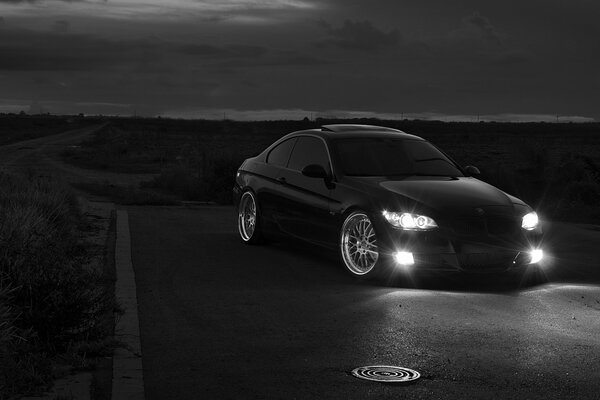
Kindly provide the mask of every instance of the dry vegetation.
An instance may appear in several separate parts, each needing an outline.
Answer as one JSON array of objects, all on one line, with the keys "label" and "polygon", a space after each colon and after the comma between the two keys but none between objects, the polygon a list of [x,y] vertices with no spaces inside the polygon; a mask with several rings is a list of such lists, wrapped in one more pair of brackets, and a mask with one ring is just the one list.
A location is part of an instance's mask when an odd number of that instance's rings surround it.
[{"label": "dry vegetation", "polygon": [[92,125],[99,120],[95,118],[69,117],[42,115],[30,116],[25,114],[21,115],[11,114],[0,114],[0,145],[2,145],[59,133]]},{"label": "dry vegetation", "polygon": [[144,187],[173,195],[185,200],[209,200],[225,203],[231,202],[231,189],[235,172],[242,160],[256,154],[282,135],[295,130],[318,127],[328,123],[362,123],[395,127],[426,138],[441,147],[462,165],[476,164],[482,172],[482,179],[524,199],[550,217],[574,221],[600,221],[600,212],[595,207],[600,201],[600,124],[508,123],[447,123],[435,121],[415,121],[343,120],[238,122],[230,121],[197,121],[158,119],[112,119],[111,124],[80,148],[66,150],[63,155],[66,160],[80,166],[124,172],[153,172],[160,175]]},{"label": "dry vegetation", "polygon": [[57,360],[77,367],[88,366],[84,360],[95,355],[88,350],[106,351],[106,337],[111,334],[111,327],[106,324],[106,313],[112,315],[114,303],[100,273],[86,266],[88,254],[85,243],[81,242],[79,233],[85,226],[77,208],[76,199],[71,190],[55,181],[31,176],[0,173],[0,400],[47,385],[53,378],[53,365]]}]

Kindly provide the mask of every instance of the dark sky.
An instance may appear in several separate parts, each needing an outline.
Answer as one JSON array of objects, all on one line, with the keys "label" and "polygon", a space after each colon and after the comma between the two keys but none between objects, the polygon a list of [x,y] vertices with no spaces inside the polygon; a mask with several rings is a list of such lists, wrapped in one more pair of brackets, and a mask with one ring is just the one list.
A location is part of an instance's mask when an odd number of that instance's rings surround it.
[{"label": "dark sky", "polygon": [[534,120],[600,120],[600,3],[593,0],[450,1],[349,0],[0,0],[0,112],[26,111],[31,112],[179,116],[250,119],[314,116],[373,116],[457,119]]}]

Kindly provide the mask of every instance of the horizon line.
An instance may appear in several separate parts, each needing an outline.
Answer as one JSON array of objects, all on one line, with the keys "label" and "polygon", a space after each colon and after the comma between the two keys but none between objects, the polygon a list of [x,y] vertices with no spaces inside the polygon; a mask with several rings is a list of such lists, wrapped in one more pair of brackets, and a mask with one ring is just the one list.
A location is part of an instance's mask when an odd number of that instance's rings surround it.
[{"label": "horizon line", "polygon": [[[60,114],[47,112],[43,113],[28,113],[23,110],[17,113],[11,112],[0,112],[0,117],[13,116],[35,117],[78,118],[111,118],[134,119],[155,119],[189,121],[218,121],[241,122],[282,122],[287,121],[300,122],[306,119],[310,122],[316,122],[320,120],[364,120],[422,122],[463,123],[475,124],[480,123],[509,123],[572,124],[589,124],[600,123],[595,119],[590,117],[568,116],[558,116],[546,119],[517,119],[513,120],[505,119],[492,119],[479,117],[478,119],[455,119],[454,116],[448,116],[439,118],[431,117],[422,118],[416,117],[390,118],[371,116],[317,116],[313,118],[306,116],[302,118],[287,118],[283,117],[277,118],[253,119],[215,118],[196,116],[150,115],[118,114],[96,114],[92,113]],[[524,116],[529,114],[514,114]]]}]

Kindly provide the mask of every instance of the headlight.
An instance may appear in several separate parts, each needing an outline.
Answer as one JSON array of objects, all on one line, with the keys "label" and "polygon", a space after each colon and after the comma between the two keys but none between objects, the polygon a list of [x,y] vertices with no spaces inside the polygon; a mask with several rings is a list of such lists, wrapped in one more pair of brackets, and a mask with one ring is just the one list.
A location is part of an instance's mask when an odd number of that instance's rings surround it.
[{"label": "headlight", "polygon": [[541,249],[533,249],[529,252],[530,256],[530,262],[528,263],[533,264],[538,263],[543,259],[544,255],[543,250]]},{"label": "headlight", "polygon": [[407,230],[429,230],[438,227],[434,220],[426,216],[413,214],[409,213],[402,213],[383,211],[383,215],[389,223],[396,227],[401,228]]},{"label": "headlight", "polygon": [[536,212],[530,212],[522,217],[522,228],[526,230],[532,230],[536,228],[538,226],[539,222],[538,216]]}]

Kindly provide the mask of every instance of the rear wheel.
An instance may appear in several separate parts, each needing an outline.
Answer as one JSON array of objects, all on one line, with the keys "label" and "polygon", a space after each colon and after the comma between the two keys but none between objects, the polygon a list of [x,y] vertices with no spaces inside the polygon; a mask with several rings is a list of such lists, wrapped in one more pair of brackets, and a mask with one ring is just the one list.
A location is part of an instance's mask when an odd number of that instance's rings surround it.
[{"label": "rear wheel", "polygon": [[254,194],[248,190],[243,193],[240,200],[238,211],[238,231],[243,242],[250,244],[255,244],[260,243],[261,239],[259,212]]},{"label": "rear wheel", "polygon": [[369,277],[374,276],[378,269],[379,253],[376,234],[372,223],[367,214],[361,211],[354,211],[347,216],[341,228],[339,245],[342,260],[345,266],[352,275],[359,277]]}]

